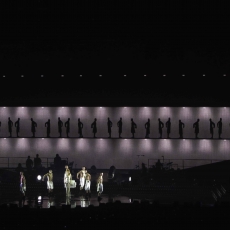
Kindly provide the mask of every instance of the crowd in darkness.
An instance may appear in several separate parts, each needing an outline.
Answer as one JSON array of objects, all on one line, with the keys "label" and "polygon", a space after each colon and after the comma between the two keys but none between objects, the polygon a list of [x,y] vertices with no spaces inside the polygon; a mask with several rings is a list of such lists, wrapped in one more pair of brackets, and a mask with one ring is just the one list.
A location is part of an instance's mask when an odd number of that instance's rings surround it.
[{"label": "crowd in darkness", "polygon": [[[160,205],[157,201],[150,204],[148,201],[135,201],[129,204],[122,203],[118,200],[114,202],[102,203],[97,206],[90,205],[88,208],[77,207],[72,210],[69,205],[64,205],[60,208],[38,209],[32,209],[25,206],[24,208],[19,208],[13,205],[9,207],[5,205],[0,206],[1,218],[1,226],[5,229],[10,229],[14,227],[23,227],[23,229],[40,229],[47,225],[51,226],[55,229],[70,229],[74,227],[104,227],[105,225],[108,227],[119,227],[123,226],[130,227],[159,227],[159,228],[176,226],[178,228],[182,227],[184,228],[193,226],[194,227],[225,227],[229,225],[229,203],[217,204],[211,207],[204,207],[198,202],[194,204],[186,203],[182,205],[176,202],[171,205]],[[14,213],[14,221],[10,221],[12,217]]]}]

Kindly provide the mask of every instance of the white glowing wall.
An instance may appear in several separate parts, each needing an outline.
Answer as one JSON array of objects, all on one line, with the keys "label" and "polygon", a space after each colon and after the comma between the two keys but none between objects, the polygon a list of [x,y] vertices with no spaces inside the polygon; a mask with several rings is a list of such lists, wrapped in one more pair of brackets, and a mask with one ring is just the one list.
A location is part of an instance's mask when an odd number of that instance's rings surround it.
[{"label": "white glowing wall", "polygon": [[[144,155],[139,158],[139,163],[154,164],[158,158],[162,160],[162,155],[166,162],[170,159],[175,163],[182,164],[182,160],[175,159],[201,159],[195,164],[211,163],[205,159],[229,160],[230,152],[230,129],[229,125],[230,119],[230,108],[206,107],[192,107],[186,108],[172,107],[168,108],[160,107],[148,108],[142,107],[108,107],[104,108],[96,107],[68,107],[64,108],[60,107],[47,107],[43,108],[39,107],[2,107],[0,110],[0,119],[1,123],[0,132],[0,157],[16,157],[11,159],[11,163],[24,163],[25,158],[21,159],[18,157],[27,157],[29,154],[33,159],[38,153],[42,159],[55,157],[57,153],[63,158],[67,158],[77,164],[77,169],[84,165],[90,168],[93,164],[98,168],[109,168],[112,164],[117,168],[125,168],[134,169],[138,162],[138,155]],[[91,137],[82,139],[76,138],[41,138],[46,136],[45,122],[49,119],[51,120],[51,137],[59,137],[57,123],[59,116],[64,123],[69,117],[71,126],[70,131],[70,137],[78,137],[77,128],[77,119],[80,118],[84,124],[83,133],[84,137]],[[22,137],[29,137],[32,135],[30,131],[30,118],[33,118],[38,124],[36,136],[40,138],[4,138],[9,135],[7,127],[8,116],[14,123],[19,116],[21,123],[21,130],[19,134]],[[163,139],[158,139],[158,117],[165,123],[169,117],[171,118],[172,126],[171,138],[178,138],[178,120],[181,119],[185,124],[184,134],[185,140],[181,139],[164,139],[166,136],[166,128],[163,129]],[[217,139],[210,140],[209,127],[209,117],[216,123],[221,117],[223,122],[223,132],[221,140]],[[192,126],[198,117],[200,120],[200,132],[199,137],[208,139],[194,139],[194,131]],[[90,126],[95,117],[98,121],[98,138],[94,140]],[[131,135],[130,130],[130,119],[133,118],[137,125],[136,135],[135,137],[143,139],[130,139]],[[151,130],[150,137],[157,139],[144,139],[145,134],[144,124],[150,117],[151,125]],[[123,120],[123,131],[122,135],[123,139],[117,139],[118,136],[116,124],[121,116]],[[106,123],[109,116],[113,123],[112,136],[117,138],[108,139],[107,128]],[[0,158],[0,166],[6,165],[8,159]],[[217,129],[214,130],[214,138],[218,138]],[[195,161],[190,160],[184,165],[194,164]],[[13,128],[13,137],[17,136]],[[65,137],[65,128],[63,128],[63,136]],[[46,167],[46,163],[42,164]]]},{"label": "white glowing wall", "polygon": [[[37,122],[38,126],[36,132],[36,137],[46,137],[46,132],[45,123],[49,118],[51,121],[51,137],[58,137],[58,118],[59,116],[64,123],[70,117],[70,137],[78,137],[77,126],[78,118],[80,118],[84,125],[83,132],[84,137],[93,137],[91,126],[91,124],[97,117],[97,125],[98,131],[96,135],[98,137],[104,138],[108,137],[107,128],[107,118],[109,117],[113,123],[112,132],[112,137],[118,137],[118,132],[117,123],[120,117],[122,117],[123,123],[123,130],[122,137],[130,138],[132,136],[131,131],[131,117],[137,125],[135,136],[137,138],[145,138],[145,130],[144,125],[149,117],[151,123],[150,138],[159,138],[158,127],[158,117],[163,121],[164,125],[170,116],[171,120],[171,131],[170,138],[179,138],[178,127],[178,122],[180,118],[185,123],[184,134],[184,138],[195,138],[193,124],[199,117],[200,121],[200,132],[198,136],[201,138],[208,138],[211,136],[209,130],[209,121],[210,117],[216,124],[221,117],[223,124],[222,138],[230,138],[230,107],[146,107],[63,107],[5,107],[0,107],[0,120],[2,124],[0,128],[0,137],[7,137],[9,136],[7,124],[9,116],[14,123],[19,117],[20,119],[21,129],[19,135],[22,137],[31,137],[31,117]],[[218,132],[216,127],[214,130],[214,138],[218,138]],[[163,129],[163,138],[166,137],[166,126]],[[13,137],[16,136],[15,126],[13,129]],[[63,136],[66,136],[65,129],[63,126]]]},{"label": "white glowing wall", "polygon": [[[165,162],[173,161],[175,163],[179,164],[181,169],[182,159],[199,159],[199,161],[194,161],[190,160],[186,161],[186,166],[197,164],[201,164],[210,163],[210,160],[229,160],[230,152],[230,140],[204,140],[186,139],[182,140],[178,139],[99,139],[71,139],[65,138],[57,139],[37,138],[33,139],[19,138],[0,138],[0,157],[1,165],[6,167],[7,157],[15,157],[9,161],[14,164],[21,163],[25,163],[26,158],[29,154],[33,160],[37,153],[43,160],[43,166],[47,168],[46,158],[51,158],[49,161],[50,163],[57,153],[63,158],[68,158],[69,162],[74,161],[74,165],[77,164],[76,168],[80,168],[84,165],[88,168],[94,165],[98,168],[109,168],[112,164],[117,168],[123,169],[125,168],[134,169],[138,162],[138,155],[145,155],[139,157],[139,166],[142,163],[153,165],[157,159],[163,160],[162,155],[164,158]],[[26,157],[21,159],[20,157]]]}]

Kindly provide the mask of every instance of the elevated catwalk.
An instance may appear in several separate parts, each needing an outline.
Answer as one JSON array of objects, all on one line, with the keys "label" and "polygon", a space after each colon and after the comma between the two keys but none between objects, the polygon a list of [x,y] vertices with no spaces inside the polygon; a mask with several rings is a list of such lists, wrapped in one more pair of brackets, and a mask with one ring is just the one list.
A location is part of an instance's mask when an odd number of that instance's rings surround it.
[{"label": "elevated catwalk", "polygon": [[1,167],[6,167],[15,168],[20,162],[25,167],[26,158],[29,156],[34,159],[38,153],[42,161],[42,166],[47,168],[50,167],[53,162],[54,157],[58,154],[63,159],[68,158],[68,162],[73,162],[74,168],[80,168],[83,166],[90,168],[93,164],[99,169],[108,169],[113,165],[118,169],[135,169],[138,165],[140,168],[142,163],[149,167],[155,164],[158,159],[165,163],[173,162],[175,169],[180,168],[186,168],[224,160],[229,160],[230,146],[230,139],[125,139],[85,138],[4,138],[0,138],[0,149]]}]

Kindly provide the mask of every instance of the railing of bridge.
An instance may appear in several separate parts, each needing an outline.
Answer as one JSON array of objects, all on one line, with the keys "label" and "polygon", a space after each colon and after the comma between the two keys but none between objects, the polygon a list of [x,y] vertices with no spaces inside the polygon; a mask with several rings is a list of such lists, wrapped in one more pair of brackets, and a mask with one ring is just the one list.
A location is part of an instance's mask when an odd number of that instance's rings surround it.
[{"label": "railing of bridge", "polygon": [[[26,163],[27,157],[0,157],[0,168],[15,168],[18,166],[19,162],[23,168],[26,168]],[[54,158],[42,157],[40,157],[42,162],[42,167],[48,168],[52,166],[54,163]],[[65,161],[67,165],[68,163],[68,158],[62,158],[62,161]],[[33,160],[32,157],[31,160]]]},{"label": "railing of bridge", "polygon": [[[161,164],[162,162],[162,167],[166,169],[176,169],[174,170],[181,169],[185,169],[189,168],[203,165],[208,164],[224,161],[223,159],[170,159],[172,158],[168,159],[161,158],[160,161]],[[149,159],[148,160],[148,168],[154,168],[159,158],[151,158]]]}]

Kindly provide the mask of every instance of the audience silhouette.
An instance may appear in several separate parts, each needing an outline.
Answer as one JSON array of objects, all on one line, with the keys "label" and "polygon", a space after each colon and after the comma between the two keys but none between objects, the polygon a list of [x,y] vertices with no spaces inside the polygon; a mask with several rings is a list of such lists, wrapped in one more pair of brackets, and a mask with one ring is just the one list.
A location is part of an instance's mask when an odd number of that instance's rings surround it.
[{"label": "audience silhouette", "polygon": [[80,118],[78,118],[78,129],[79,137],[82,138],[83,138],[82,130],[83,128],[83,124],[80,120]]},{"label": "audience silhouette", "polygon": [[12,137],[12,131],[13,123],[11,119],[10,118],[9,116],[8,119],[8,130],[10,134],[9,138],[10,137]]},{"label": "audience silhouette", "polygon": [[218,132],[219,138],[220,139],[221,139],[222,129],[222,118],[220,118],[220,119],[217,123]]},{"label": "audience silhouette", "polygon": [[199,130],[199,119],[197,119],[197,121],[193,124],[193,128],[195,128],[195,138],[198,138]]},{"label": "audience silhouette", "polygon": [[96,138],[97,128],[97,124],[96,123],[97,119],[95,118],[93,123],[91,125],[92,131],[94,135],[94,138]]},{"label": "audience silhouette", "polygon": [[169,117],[167,123],[166,121],[167,134],[167,138],[170,138],[169,135],[171,131],[171,120]]},{"label": "audience silhouette", "polygon": [[50,124],[50,119],[47,119],[49,120],[45,123],[45,127],[47,127],[47,131],[46,129],[47,133],[47,138],[51,137],[50,136],[50,130],[51,132],[50,127],[51,127]]},{"label": "audience silhouette", "polygon": [[67,137],[69,137],[70,127],[70,118],[67,118],[69,119],[65,122],[66,132]]},{"label": "audience silhouette", "polygon": [[120,118],[120,119],[117,123],[118,128],[119,138],[121,138],[122,128],[122,118]]},{"label": "audience silhouette", "polygon": [[112,129],[112,122],[108,116],[107,126],[108,128],[109,138],[111,138],[111,133],[112,131],[111,127]]},{"label": "audience silhouette", "polygon": [[150,120],[148,117],[148,120],[145,124],[146,133],[145,138],[149,138],[150,132]]},{"label": "audience silhouette", "polygon": [[211,139],[213,139],[214,130],[215,126],[215,124],[212,120],[211,118],[209,119],[210,123],[210,127]]},{"label": "audience silhouette", "polygon": [[131,118],[131,128],[132,138],[134,138],[135,128],[136,130],[137,126],[135,122],[134,123],[133,118]]},{"label": "audience silhouette", "polygon": [[31,131],[33,135],[31,136],[34,137],[35,137],[35,135],[37,124],[33,119],[32,117],[31,119]]},{"label": "audience silhouette", "polygon": [[59,116],[58,118],[58,127],[59,137],[62,137],[62,131],[63,123],[60,118]]},{"label": "audience silhouette", "polygon": [[180,138],[183,138],[183,130],[185,126],[183,122],[180,120],[179,121],[179,134]]},{"label": "audience silhouette", "polygon": [[164,124],[160,119],[159,117],[158,119],[158,128],[160,136],[159,138],[162,138],[162,129],[164,128]]}]

